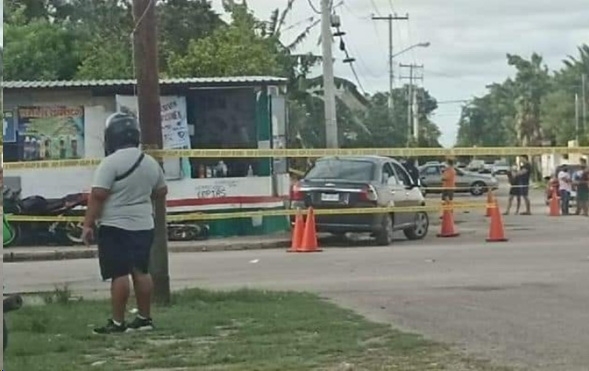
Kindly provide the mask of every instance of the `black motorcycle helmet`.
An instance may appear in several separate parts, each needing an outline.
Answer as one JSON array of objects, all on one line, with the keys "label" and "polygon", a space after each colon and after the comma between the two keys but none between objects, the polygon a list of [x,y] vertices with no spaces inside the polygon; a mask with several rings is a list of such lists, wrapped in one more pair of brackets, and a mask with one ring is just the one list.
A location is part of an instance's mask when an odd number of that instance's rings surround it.
[{"label": "black motorcycle helmet", "polygon": [[140,129],[137,119],[132,114],[120,112],[118,112],[111,115],[106,121],[106,126],[104,134],[104,141],[105,155],[107,156],[123,148],[134,147],[138,147],[140,143]]}]

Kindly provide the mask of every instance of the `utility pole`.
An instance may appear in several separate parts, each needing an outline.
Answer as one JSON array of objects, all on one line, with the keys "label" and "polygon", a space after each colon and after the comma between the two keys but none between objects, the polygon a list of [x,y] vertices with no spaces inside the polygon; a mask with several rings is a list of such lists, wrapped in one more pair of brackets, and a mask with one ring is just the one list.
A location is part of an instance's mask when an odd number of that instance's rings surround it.
[{"label": "utility pole", "polygon": [[575,93],[575,132],[576,146],[579,146],[580,123],[579,122],[579,97],[578,93]]},{"label": "utility pole", "polygon": [[404,16],[400,16],[389,14],[388,16],[382,17],[372,16],[372,20],[387,21],[389,30],[389,49],[388,54],[389,76],[389,95],[388,106],[391,116],[391,120],[393,116],[394,104],[393,89],[394,91],[394,68],[393,57],[394,53],[393,44],[393,22],[396,20],[408,20],[409,18],[408,13]]},{"label": "utility pole", "polygon": [[583,133],[586,138],[588,134],[589,134],[587,130],[587,95],[586,97],[587,89],[587,76],[584,72],[582,75],[582,95],[581,93],[582,101],[582,113],[583,129]]},{"label": "utility pole", "polygon": [[[135,26],[133,35],[134,61],[137,83],[138,109],[141,131],[143,149],[162,149],[161,109],[158,70],[157,35],[156,24],[155,1],[149,0],[133,0],[133,15]],[[155,237],[151,252],[150,272],[154,283],[154,302],[161,304],[169,304],[171,299],[168,260],[166,215],[166,199],[160,199],[155,202]],[[161,158],[159,158],[160,166],[164,166]]]},{"label": "utility pole", "polygon": [[408,147],[412,137],[417,144],[419,137],[419,118],[417,112],[418,105],[417,98],[417,90],[414,85],[414,81],[419,80],[423,80],[423,74],[419,75],[416,74],[417,70],[423,70],[423,65],[409,64],[399,64],[400,68],[409,68],[409,76],[401,76],[400,79],[408,79],[409,81],[407,92],[407,141],[406,145]]},{"label": "utility pole", "polygon": [[333,57],[332,42],[331,19],[331,0],[321,0],[321,24],[323,68],[324,104],[326,143],[326,148],[338,148],[338,129],[336,111],[336,104],[334,76]]}]

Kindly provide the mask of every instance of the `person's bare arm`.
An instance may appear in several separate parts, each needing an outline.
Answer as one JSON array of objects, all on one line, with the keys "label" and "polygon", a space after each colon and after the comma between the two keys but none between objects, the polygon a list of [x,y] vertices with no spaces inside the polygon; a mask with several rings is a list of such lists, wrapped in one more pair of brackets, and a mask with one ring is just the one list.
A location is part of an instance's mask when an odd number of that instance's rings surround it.
[{"label": "person's bare arm", "polygon": [[165,182],[165,175],[160,165],[159,170],[158,178],[157,180],[151,195],[152,200],[161,199],[166,197],[168,193],[168,188]]},{"label": "person's bare arm", "polygon": [[104,205],[110,194],[110,190],[116,176],[115,171],[106,160],[103,160],[96,170],[94,176],[92,188],[89,196],[84,223],[84,227],[89,228],[93,227],[102,212]]},{"label": "person's bare arm", "polygon": [[104,204],[110,195],[109,190],[102,188],[94,187],[91,191],[88,201],[84,222],[84,227],[91,228],[95,224],[97,219],[99,218],[103,208]]}]

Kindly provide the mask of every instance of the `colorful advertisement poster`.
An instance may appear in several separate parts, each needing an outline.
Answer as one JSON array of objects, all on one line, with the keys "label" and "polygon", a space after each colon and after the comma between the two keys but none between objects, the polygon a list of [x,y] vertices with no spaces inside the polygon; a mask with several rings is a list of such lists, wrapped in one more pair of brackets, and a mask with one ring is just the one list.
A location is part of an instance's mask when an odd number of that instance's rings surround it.
[{"label": "colorful advertisement poster", "polygon": [[12,143],[16,142],[17,131],[16,128],[16,123],[14,117],[14,113],[11,111],[3,111],[3,141],[7,143]]},{"label": "colorful advertisement poster", "polygon": [[22,144],[22,161],[66,159],[78,159],[84,157],[84,108],[80,106],[30,106],[26,107],[18,107],[18,130],[19,140]]},{"label": "colorful advertisement poster", "polygon": [[[185,97],[179,96],[160,96],[161,111],[162,129],[163,149],[190,149],[190,141],[187,118],[186,102]],[[136,96],[130,96],[116,95],[117,111],[127,110],[133,113],[138,117],[137,100]]]}]

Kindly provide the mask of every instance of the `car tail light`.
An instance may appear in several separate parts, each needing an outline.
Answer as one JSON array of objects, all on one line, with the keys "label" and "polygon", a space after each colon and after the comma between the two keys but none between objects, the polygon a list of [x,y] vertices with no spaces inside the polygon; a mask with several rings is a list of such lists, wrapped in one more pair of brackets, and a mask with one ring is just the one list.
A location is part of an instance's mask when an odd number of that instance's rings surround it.
[{"label": "car tail light", "polygon": [[304,199],[304,194],[301,190],[301,187],[299,181],[291,186],[290,196],[290,200],[293,201],[303,201]]},{"label": "car tail light", "polygon": [[360,200],[363,201],[377,201],[378,197],[376,191],[373,186],[369,185],[363,188],[360,194]]}]

